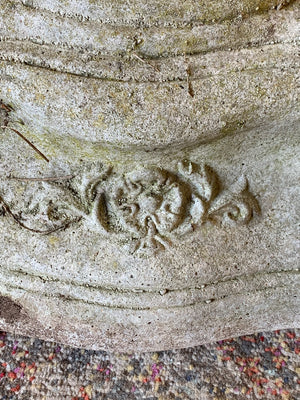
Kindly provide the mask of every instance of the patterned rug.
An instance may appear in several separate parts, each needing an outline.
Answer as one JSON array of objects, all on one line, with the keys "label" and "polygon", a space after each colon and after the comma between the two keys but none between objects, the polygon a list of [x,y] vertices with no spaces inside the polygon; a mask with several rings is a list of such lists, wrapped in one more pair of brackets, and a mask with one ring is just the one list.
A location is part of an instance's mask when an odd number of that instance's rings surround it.
[{"label": "patterned rug", "polygon": [[0,331],[0,400],[129,400],[139,399],[156,400],[231,400],[254,399],[295,400],[300,399],[300,330],[286,330],[246,336],[191,348],[153,353],[133,353],[116,354],[99,351],[83,350],[45,341],[13,335]]}]

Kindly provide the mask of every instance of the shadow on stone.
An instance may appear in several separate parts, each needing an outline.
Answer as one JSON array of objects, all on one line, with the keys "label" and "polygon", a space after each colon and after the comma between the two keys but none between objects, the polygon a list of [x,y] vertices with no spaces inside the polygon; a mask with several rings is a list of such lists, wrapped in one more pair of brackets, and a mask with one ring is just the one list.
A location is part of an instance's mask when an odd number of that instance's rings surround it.
[{"label": "shadow on stone", "polygon": [[6,323],[11,323],[16,321],[22,318],[23,313],[22,312],[22,307],[18,304],[16,303],[8,297],[4,296],[0,296],[0,319],[4,319]]}]

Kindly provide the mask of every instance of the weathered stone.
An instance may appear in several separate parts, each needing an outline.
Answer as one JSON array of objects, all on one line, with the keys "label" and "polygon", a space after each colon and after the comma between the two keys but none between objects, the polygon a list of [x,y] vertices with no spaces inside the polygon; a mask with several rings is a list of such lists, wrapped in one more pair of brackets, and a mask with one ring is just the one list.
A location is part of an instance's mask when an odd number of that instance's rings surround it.
[{"label": "weathered stone", "polygon": [[154,2],[91,1],[16,1],[0,1],[0,115],[2,139],[0,143],[0,221],[2,236],[0,255],[0,328],[85,347],[121,350],[148,350],[187,346],[260,330],[299,326],[299,274],[297,256],[297,205],[299,166],[297,151],[299,147],[299,2],[274,0]]}]

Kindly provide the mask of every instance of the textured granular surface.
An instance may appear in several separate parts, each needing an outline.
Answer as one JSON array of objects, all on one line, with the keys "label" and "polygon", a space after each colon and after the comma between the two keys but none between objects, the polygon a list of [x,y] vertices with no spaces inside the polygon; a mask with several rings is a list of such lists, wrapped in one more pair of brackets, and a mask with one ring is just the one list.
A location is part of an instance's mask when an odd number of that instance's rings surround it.
[{"label": "textured granular surface", "polygon": [[191,348],[152,353],[130,353],[116,354],[99,351],[83,350],[41,340],[15,336],[4,332],[0,332],[0,386],[1,400],[31,399],[56,400],[94,400],[98,399],[117,400],[127,399],[168,400],[185,400],[262,399],[295,400],[300,398],[300,330],[286,330],[263,333],[226,340],[211,344]]}]

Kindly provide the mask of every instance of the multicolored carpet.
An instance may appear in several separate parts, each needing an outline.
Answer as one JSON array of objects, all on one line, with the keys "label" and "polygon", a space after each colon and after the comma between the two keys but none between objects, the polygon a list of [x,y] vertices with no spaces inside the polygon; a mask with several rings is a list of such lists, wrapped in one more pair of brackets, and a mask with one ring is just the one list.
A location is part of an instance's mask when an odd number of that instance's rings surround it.
[{"label": "multicolored carpet", "polygon": [[253,399],[300,400],[300,330],[287,330],[257,334],[191,348],[153,353],[117,354],[79,349],[40,340],[17,336],[0,331],[0,400],[132,400],[136,399],[159,400],[232,400]]}]

